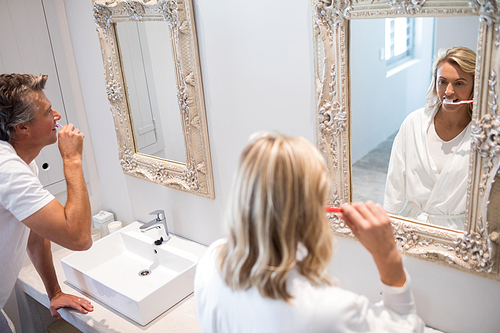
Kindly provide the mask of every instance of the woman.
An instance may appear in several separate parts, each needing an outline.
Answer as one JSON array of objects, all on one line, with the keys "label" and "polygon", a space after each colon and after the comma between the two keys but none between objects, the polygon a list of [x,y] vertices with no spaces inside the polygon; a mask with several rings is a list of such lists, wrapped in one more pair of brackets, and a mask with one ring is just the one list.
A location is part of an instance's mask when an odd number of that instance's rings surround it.
[{"label": "woman", "polygon": [[411,113],[404,121],[394,141],[389,164],[384,203],[384,207],[387,212],[416,219],[423,222],[460,230],[464,230],[465,209],[470,147],[472,104],[476,56],[475,52],[465,47],[456,47],[446,50],[440,50],[433,66],[433,78],[428,91],[426,106]]},{"label": "woman", "polygon": [[228,237],[212,244],[198,264],[195,280],[195,295],[199,319],[203,332],[419,332],[423,330],[423,323],[416,314],[408,278],[403,268],[401,257],[395,245],[390,221],[381,206],[372,203],[343,205],[341,216],[351,228],[354,234],[373,256],[381,276],[383,305],[370,304],[367,298],[341,289],[333,285],[326,271],[332,255],[332,239],[323,205],[328,191],[328,176],[323,158],[313,145],[301,138],[286,137],[275,133],[260,134],[245,148],[241,156],[239,169],[228,207]]}]

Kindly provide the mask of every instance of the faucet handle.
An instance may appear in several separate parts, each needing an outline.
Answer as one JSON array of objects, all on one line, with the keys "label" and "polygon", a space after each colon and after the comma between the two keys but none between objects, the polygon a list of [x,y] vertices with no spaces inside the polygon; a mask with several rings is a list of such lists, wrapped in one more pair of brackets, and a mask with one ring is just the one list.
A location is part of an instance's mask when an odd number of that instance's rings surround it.
[{"label": "faucet handle", "polygon": [[156,215],[156,219],[157,221],[161,221],[165,219],[165,215],[164,210],[155,210],[155,211],[148,213],[151,215]]}]

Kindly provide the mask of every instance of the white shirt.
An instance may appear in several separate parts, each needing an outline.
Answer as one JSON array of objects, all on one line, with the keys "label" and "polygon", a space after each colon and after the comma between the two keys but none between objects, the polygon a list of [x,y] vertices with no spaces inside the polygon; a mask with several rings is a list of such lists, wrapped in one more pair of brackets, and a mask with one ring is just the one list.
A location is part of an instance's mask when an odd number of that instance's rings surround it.
[{"label": "white shirt", "polygon": [[416,314],[409,278],[403,287],[398,288],[382,285],[382,303],[376,305],[369,302],[367,298],[334,286],[323,285],[317,286],[313,285],[294,268],[287,279],[287,289],[293,297],[290,304],[280,300],[275,300],[263,297],[255,288],[233,291],[224,283],[216,266],[217,248],[226,241],[222,239],[212,244],[197,265],[194,293],[199,321],[203,332],[209,333],[224,332],[230,333],[237,332],[274,332],[300,333],[331,332],[423,332],[424,324]]},{"label": "white shirt", "polygon": [[28,166],[16,153],[14,149],[9,143],[0,140],[0,310],[4,306],[13,289],[25,256],[29,230],[21,221],[33,214],[53,200],[54,196],[44,189],[37,177],[38,169],[34,161]]},{"label": "white shirt", "polygon": [[430,223],[460,230],[464,229],[465,212],[470,150],[471,124],[466,127],[463,138],[448,159],[440,173],[429,151],[427,133],[437,111],[437,107],[432,109],[422,108],[411,113],[404,121],[393,143],[389,164],[384,201],[384,207],[387,212],[416,219],[425,223]]}]

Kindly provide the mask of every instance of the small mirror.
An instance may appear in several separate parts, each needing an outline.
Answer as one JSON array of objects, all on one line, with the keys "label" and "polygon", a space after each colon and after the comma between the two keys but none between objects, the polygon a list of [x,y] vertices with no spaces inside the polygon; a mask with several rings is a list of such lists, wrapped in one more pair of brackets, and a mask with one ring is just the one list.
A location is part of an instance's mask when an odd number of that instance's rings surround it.
[{"label": "small mirror", "polygon": [[[432,77],[432,65],[439,49],[446,49],[457,46],[465,46],[476,52],[479,23],[477,16],[465,16],[461,17],[396,17],[366,20],[352,20],[350,26],[350,54],[352,173],[352,201],[372,200],[383,205],[387,211],[404,218],[457,230],[464,230],[467,189],[467,182],[470,154],[470,125],[455,139],[448,141],[449,146],[458,141],[451,149],[458,149],[446,163],[436,163],[428,152],[426,161],[418,164],[426,164],[419,170],[424,170],[433,178],[448,178],[448,186],[442,186],[438,181],[426,188],[417,189],[413,188],[412,193],[419,196],[417,203],[408,200],[392,210],[395,196],[407,198],[406,188],[386,190],[386,180],[393,143],[403,121],[411,113],[425,106],[427,93]],[[427,133],[434,129],[433,125],[425,128]],[[403,170],[392,170],[393,174],[399,173],[403,174]],[[427,147],[427,136],[423,136],[423,142]],[[403,166],[393,161],[393,165]],[[372,31],[369,35],[365,31]]]},{"label": "small mirror", "polygon": [[133,123],[136,146],[138,152],[169,160],[186,163],[183,133],[176,93],[175,71],[171,48],[169,26],[163,22],[147,21],[149,22],[120,22],[115,25],[128,96],[129,106]]},{"label": "small mirror", "polygon": [[116,127],[120,163],[126,174],[172,188],[212,199],[214,198],[213,179],[206,118],[195,26],[191,0],[121,1],[94,0],[94,16],[100,40],[106,77],[106,89]]}]

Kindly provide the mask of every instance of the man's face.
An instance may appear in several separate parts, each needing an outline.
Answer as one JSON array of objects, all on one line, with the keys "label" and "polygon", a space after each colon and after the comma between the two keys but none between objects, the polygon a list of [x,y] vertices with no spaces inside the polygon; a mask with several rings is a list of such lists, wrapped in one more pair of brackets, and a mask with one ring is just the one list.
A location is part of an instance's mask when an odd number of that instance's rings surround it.
[{"label": "man's face", "polygon": [[35,91],[30,93],[31,95],[32,102],[35,112],[35,117],[33,122],[28,125],[30,138],[34,144],[39,145],[46,146],[57,142],[56,121],[62,117],[57,111],[53,110],[50,102],[43,91]]}]

